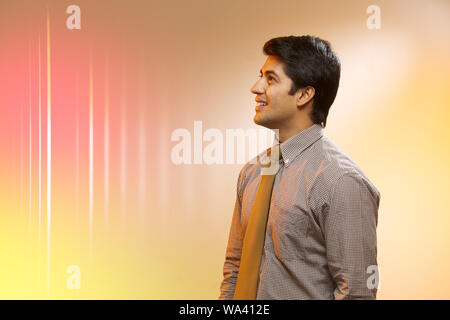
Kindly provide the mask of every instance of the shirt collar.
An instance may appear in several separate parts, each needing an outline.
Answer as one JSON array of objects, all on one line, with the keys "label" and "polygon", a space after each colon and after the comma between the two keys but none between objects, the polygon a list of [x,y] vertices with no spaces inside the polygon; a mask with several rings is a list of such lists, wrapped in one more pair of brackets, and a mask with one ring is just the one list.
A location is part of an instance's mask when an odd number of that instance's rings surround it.
[{"label": "shirt collar", "polygon": [[280,144],[280,149],[281,151],[281,156],[284,162],[285,166],[287,166],[299,155],[308,147],[324,135],[324,130],[320,124],[313,124],[313,125],[291,137],[287,140],[281,143],[279,143],[277,136],[275,136],[274,141],[274,145]]}]

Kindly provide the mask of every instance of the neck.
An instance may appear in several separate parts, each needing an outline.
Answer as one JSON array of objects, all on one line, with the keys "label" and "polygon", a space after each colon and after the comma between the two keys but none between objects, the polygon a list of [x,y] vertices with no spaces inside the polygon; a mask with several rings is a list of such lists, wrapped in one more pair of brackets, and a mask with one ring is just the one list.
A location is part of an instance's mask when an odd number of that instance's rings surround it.
[{"label": "neck", "polygon": [[280,128],[277,135],[277,133],[275,133],[280,144],[287,140],[293,136],[312,126],[314,123],[311,121],[305,121],[307,122],[297,124],[296,126],[285,128]]}]

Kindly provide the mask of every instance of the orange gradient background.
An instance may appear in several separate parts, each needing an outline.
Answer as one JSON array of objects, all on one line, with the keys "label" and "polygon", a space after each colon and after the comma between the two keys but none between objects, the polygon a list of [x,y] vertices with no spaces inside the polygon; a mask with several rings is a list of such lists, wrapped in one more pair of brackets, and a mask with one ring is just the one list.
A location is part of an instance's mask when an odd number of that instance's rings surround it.
[{"label": "orange gradient background", "polygon": [[[450,174],[450,90],[450,4],[447,0],[419,1],[354,0],[338,1],[206,1],[28,1],[13,0],[0,3],[0,299],[217,299],[236,190],[237,177],[242,164],[173,164],[170,151],[176,144],[170,137],[174,130],[185,127],[194,139],[193,121],[202,121],[203,129],[217,128],[225,135],[225,129],[260,129],[253,123],[254,97],[249,91],[266,59],[261,50],[264,42],[276,36],[312,34],[330,41],[341,60],[342,72],[339,92],[328,117],[326,134],[358,163],[381,193],[378,229],[378,262],[382,274],[378,299],[450,299],[450,206],[448,202]],[[66,8],[73,3],[81,7],[81,30],[68,30]],[[368,30],[366,8],[374,4],[381,8],[381,30]],[[73,265],[80,267],[81,288],[69,289],[67,268]]]}]

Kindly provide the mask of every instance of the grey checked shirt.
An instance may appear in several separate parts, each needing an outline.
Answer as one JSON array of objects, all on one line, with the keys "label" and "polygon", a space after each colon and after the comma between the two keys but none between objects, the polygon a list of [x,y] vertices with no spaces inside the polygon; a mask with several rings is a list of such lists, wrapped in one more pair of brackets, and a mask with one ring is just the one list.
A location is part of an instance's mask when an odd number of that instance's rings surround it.
[{"label": "grey checked shirt", "polygon": [[[282,158],[274,181],[257,290],[257,299],[376,299],[376,288],[368,285],[377,267],[376,229],[380,194],[354,161],[327,137],[321,125],[315,124],[280,144]],[[242,243],[251,209],[261,177],[260,171],[267,155],[263,152],[244,166],[240,172],[237,185],[237,193],[223,269],[223,280],[220,287],[220,299],[232,299],[234,293],[240,262]]]}]

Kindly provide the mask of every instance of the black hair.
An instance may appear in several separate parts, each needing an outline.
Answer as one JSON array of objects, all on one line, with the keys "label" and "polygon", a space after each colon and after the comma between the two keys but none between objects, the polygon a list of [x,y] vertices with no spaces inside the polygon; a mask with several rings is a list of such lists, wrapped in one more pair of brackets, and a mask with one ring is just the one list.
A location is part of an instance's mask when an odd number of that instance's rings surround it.
[{"label": "black hair", "polygon": [[289,94],[294,95],[298,89],[308,86],[314,87],[315,91],[315,95],[313,99],[313,109],[310,115],[312,123],[323,124],[325,128],[329,110],[336,96],[339,85],[340,75],[340,62],[338,58],[332,50],[329,42],[314,36],[306,35],[304,36],[293,36],[273,38],[264,44],[263,51],[266,55],[272,55],[281,59],[284,63],[284,71],[293,82]]}]

